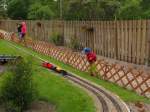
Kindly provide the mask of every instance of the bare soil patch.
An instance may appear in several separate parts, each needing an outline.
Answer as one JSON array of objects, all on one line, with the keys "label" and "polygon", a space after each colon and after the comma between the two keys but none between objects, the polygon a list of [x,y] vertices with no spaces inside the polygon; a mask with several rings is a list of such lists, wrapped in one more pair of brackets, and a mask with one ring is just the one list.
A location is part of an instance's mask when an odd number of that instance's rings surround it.
[{"label": "bare soil patch", "polygon": [[[48,103],[49,102],[39,101],[35,101],[37,102],[33,102],[30,106],[28,110],[24,111],[25,112],[55,112],[55,106]],[[4,107],[1,105],[0,108],[0,112],[6,112]]]}]

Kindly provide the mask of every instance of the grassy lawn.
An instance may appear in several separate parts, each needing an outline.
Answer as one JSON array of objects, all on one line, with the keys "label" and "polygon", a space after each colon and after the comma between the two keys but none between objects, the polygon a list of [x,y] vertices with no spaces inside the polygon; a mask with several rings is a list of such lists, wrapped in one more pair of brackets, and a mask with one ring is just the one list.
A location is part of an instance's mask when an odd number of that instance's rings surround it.
[{"label": "grassy lawn", "polygon": [[[33,69],[34,69],[33,73],[33,78],[39,92],[39,98],[37,99],[43,99],[50,102],[50,103],[55,105],[56,107],[56,112],[95,112],[95,108],[92,100],[86,93],[79,88],[78,88],[67,81],[62,77],[57,75],[49,70],[46,69],[40,66],[39,66],[41,62],[39,60],[35,59],[33,59]],[[0,40],[0,54],[7,54],[20,55],[27,59],[29,58],[29,56],[20,50],[13,48],[10,46],[9,46],[8,42]],[[4,78],[6,77],[7,73],[3,73],[6,75],[2,75],[0,78],[0,87],[2,83]]]},{"label": "grassy lawn", "polygon": [[[59,61],[58,61],[55,59],[51,57],[43,55],[33,51],[30,49],[25,48],[19,45],[15,44],[17,46],[26,50],[27,50],[34,55],[40,56],[42,58],[48,60],[53,63],[54,63],[59,66],[65,69],[78,75],[94,82],[104,87],[112,92],[116,94],[125,101],[128,102],[134,102],[141,101],[146,103],[150,103],[150,99],[146,98],[142,96],[140,96],[134,92],[132,91],[130,91],[118,86],[118,85],[102,80],[98,79],[94,77],[89,76],[87,73],[79,71],[79,70],[74,69],[74,68]],[[4,41],[3,40],[0,44],[0,46],[2,42],[3,43],[5,47],[5,43],[7,45],[8,42]],[[0,50],[1,52],[1,47]]]}]

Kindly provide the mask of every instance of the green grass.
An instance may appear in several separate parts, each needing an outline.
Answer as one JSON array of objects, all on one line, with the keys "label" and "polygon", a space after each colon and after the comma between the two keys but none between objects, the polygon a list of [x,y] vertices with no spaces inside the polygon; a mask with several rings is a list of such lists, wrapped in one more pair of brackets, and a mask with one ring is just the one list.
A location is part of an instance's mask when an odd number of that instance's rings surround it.
[{"label": "green grass", "polygon": [[[132,91],[124,89],[124,88],[118,86],[118,85],[111,83],[107,81],[101,80],[94,77],[89,76],[89,74],[75,69],[69,65],[67,65],[51,57],[43,55],[44,54],[40,54],[36,52],[35,52],[30,49],[25,48],[19,45],[15,44],[17,46],[26,50],[27,50],[33,54],[33,55],[37,55],[44,59],[48,60],[53,63],[54,63],[59,66],[67,70],[76,74],[89,80],[98,84],[99,85],[103,86],[104,87],[110,91],[116,94],[125,101],[128,102],[135,102],[139,101],[147,103],[150,103],[150,99],[144,97],[139,95]],[[7,43],[6,41],[3,43]]]},{"label": "green grass", "polygon": [[[34,68],[33,74],[34,72],[33,77],[34,81],[36,84],[39,95],[38,99],[43,99],[50,102],[52,104],[56,106],[56,112],[95,112],[95,109],[94,104],[92,100],[84,91],[77,87],[73,85],[64,78],[58,75],[57,75],[49,70],[39,66],[41,62],[39,60],[35,59],[33,59],[33,70]],[[8,42],[0,40],[0,54],[5,54],[20,55],[27,59],[29,58],[29,56],[20,50],[18,50],[9,46]],[[7,75],[7,71],[4,76],[3,74],[0,78],[0,87],[4,79]]]}]

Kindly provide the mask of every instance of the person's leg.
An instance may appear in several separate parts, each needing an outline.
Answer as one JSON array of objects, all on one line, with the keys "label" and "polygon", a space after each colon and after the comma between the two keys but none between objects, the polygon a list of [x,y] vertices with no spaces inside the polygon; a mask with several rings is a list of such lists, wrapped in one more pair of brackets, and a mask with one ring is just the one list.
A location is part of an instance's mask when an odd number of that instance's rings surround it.
[{"label": "person's leg", "polygon": [[90,75],[92,76],[96,76],[97,74],[96,70],[97,72],[96,65],[93,61],[91,64],[90,62],[89,71]]},{"label": "person's leg", "polygon": [[25,36],[27,35],[23,34],[22,37],[23,42],[26,47],[26,43]]},{"label": "person's leg", "polygon": [[20,43],[22,38],[22,33],[20,32],[18,32],[19,40]]},{"label": "person's leg", "polygon": [[20,31],[20,41],[18,42],[22,43],[23,35]]}]

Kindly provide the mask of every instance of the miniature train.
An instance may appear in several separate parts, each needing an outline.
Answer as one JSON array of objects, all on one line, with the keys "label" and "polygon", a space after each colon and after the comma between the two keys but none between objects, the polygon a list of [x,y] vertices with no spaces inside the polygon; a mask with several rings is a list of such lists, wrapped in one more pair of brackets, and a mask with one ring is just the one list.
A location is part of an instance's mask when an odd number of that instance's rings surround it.
[{"label": "miniature train", "polygon": [[[16,62],[23,57],[19,56],[15,56],[7,55],[0,55],[0,65],[3,65],[7,63],[12,63]],[[48,62],[44,62],[43,61],[42,66],[56,72],[62,74],[60,75],[65,76],[69,74],[64,70],[59,67],[55,66],[52,64]]]},{"label": "miniature train", "polygon": [[65,76],[69,74],[64,70],[59,67],[55,66],[52,64],[48,62],[43,62],[42,65],[44,67],[56,72],[57,73],[59,73],[63,76]]}]

